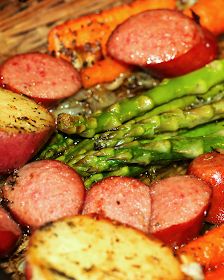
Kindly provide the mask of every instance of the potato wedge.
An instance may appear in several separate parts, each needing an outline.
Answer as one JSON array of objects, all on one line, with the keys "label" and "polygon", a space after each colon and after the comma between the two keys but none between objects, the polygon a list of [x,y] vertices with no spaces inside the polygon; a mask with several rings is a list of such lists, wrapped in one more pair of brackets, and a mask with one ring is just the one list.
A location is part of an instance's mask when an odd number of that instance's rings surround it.
[{"label": "potato wedge", "polygon": [[0,144],[0,174],[6,173],[25,164],[40,148],[46,142],[53,131],[55,126],[55,122],[53,117],[47,110],[28,98],[4,89],[0,89]]},{"label": "potato wedge", "polygon": [[27,268],[26,266],[27,279],[38,280],[63,280],[67,279],[92,280],[117,279],[121,280],[156,279],[177,280],[186,279],[181,271],[179,262],[174,256],[171,249],[152,237],[149,237],[134,229],[108,220],[90,216],[81,215],[63,219],[45,226],[36,231],[31,237],[26,256]]}]

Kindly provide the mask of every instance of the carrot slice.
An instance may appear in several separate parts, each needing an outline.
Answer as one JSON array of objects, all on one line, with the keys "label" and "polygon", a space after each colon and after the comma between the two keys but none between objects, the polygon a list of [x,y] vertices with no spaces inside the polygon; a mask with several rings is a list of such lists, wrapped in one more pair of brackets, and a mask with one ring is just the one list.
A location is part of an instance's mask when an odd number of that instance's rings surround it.
[{"label": "carrot slice", "polygon": [[192,11],[197,15],[200,17],[200,24],[205,27],[209,30],[216,35],[218,35],[224,32],[224,0],[217,0],[213,1],[209,0],[198,0],[194,5],[184,11],[185,15],[192,16]]},{"label": "carrot slice", "polygon": [[218,265],[224,263],[224,224],[220,225],[220,226],[209,231],[205,234],[197,239],[194,240],[182,247],[177,251],[178,255],[180,255],[185,256],[198,262],[203,266],[204,266],[206,270],[214,268]]},{"label": "carrot slice", "polygon": [[84,16],[66,22],[53,28],[49,34],[48,39],[48,47],[49,51],[55,53],[56,55],[73,62],[74,66],[80,69],[87,65],[87,67],[82,72],[82,79],[84,82],[84,87],[90,87],[99,83],[110,82],[114,80],[121,73],[129,71],[129,67],[122,65],[118,62],[114,62],[112,59],[108,59],[107,55],[106,44],[109,37],[116,26],[132,15],[136,14],[149,9],[154,9],[163,8],[174,9],[176,6],[176,0],[136,0],[129,4],[125,4],[97,13]]},{"label": "carrot slice", "polygon": [[205,272],[205,280],[223,280],[224,278],[224,266],[222,266],[224,265],[220,266],[214,270],[210,271],[209,270],[206,274]]},{"label": "carrot slice", "polygon": [[84,88],[88,88],[96,84],[100,84],[110,82],[114,80],[122,73],[129,73],[131,68],[112,59],[108,57],[104,59],[97,62],[94,66],[85,68],[81,70],[81,76],[82,84]]}]

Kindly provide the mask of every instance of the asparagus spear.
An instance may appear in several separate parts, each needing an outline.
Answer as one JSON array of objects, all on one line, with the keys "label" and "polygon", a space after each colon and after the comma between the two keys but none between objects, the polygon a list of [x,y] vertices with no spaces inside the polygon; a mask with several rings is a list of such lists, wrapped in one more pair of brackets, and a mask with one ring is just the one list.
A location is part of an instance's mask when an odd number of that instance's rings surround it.
[{"label": "asparagus spear", "polygon": [[92,139],[84,139],[84,140],[77,144],[70,147],[60,156],[56,159],[64,162],[68,162],[68,161],[78,157],[78,158],[83,157],[84,154],[92,150],[94,150],[94,145],[95,141]]},{"label": "asparagus spear", "polygon": [[224,79],[224,60],[216,60],[200,69],[182,76],[167,80],[165,80],[157,87],[137,96],[114,104],[103,111],[96,112],[91,117],[77,116],[72,116],[68,114],[60,114],[57,121],[59,130],[69,134],[78,134],[84,137],[89,138],[93,137],[96,133],[108,130],[117,127],[126,121],[131,119],[153,109],[157,106],[168,102],[174,99],[182,97],[187,95],[204,94],[213,86],[223,81]]},{"label": "asparagus spear", "polygon": [[126,143],[127,143],[133,140],[137,137],[142,138],[149,138],[158,133],[172,131],[177,131],[181,129],[189,129],[199,125],[219,119],[224,117],[224,100],[220,100],[211,104],[204,105],[200,107],[190,110],[184,111],[180,109],[176,109],[175,111],[169,112],[146,119],[144,119],[136,123],[128,123],[121,126],[115,131],[111,131],[103,133],[99,138],[95,140],[96,146],[97,148],[112,147]]},{"label": "asparagus spear", "polygon": [[[179,108],[183,109],[189,106],[195,106],[202,102],[210,102],[211,98],[215,96],[220,96],[220,92],[224,92],[224,84],[220,84],[215,86],[215,90],[209,91],[204,98],[204,94],[200,101],[197,96],[188,96],[181,98],[173,100],[170,102],[163,105],[157,107],[153,110],[146,116],[146,114],[141,117],[143,118],[147,118],[158,114],[159,113],[165,112]],[[86,139],[82,141],[76,145],[64,150],[64,153],[57,159],[66,162],[79,155],[85,154],[87,152],[98,148],[98,143],[97,139],[101,137],[101,134],[96,134],[93,139]],[[51,152],[50,154],[51,148],[48,148],[47,147],[47,152],[43,151],[41,155],[43,159],[44,158],[49,158],[48,155],[52,156]],[[113,141],[108,141],[106,147],[110,147],[114,146]],[[54,145],[51,149],[56,153],[56,146]],[[129,142],[133,140],[133,138],[129,138],[131,139],[126,139],[126,142]],[[128,122],[130,123],[135,123],[135,119]],[[120,144],[122,144],[122,140],[121,142]],[[100,144],[99,149],[101,145]]]},{"label": "asparagus spear", "polygon": [[109,148],[103,149],[85,157],[73,165],[71,162],[67,163],[83,176],[87,176],[92,173],[99,173],[109,171],[114,171],[123,166],[130,164],[145,166],[163,161],[190,159],[192,159],[204,153],[212,151],[214,149],[224,149],[224,136],[206,136],[204,137],[174,137],[170,139],[158,141],[149,141],[146,143],[139,141],[135,141],[136,145],[117,149]]},{"label": "asparagus spear", "polygon": [[222,83],[214,86],[205,93],[206,94],[191,96],[183,96],[185,97],[175,99],[169,102],[159,106],[141,116],[137,117],[134,119],[129,121],[128,123],[136,123],[149,118],[153,116],[157,115],[177,109],[181,109],[185,110],[213,102],[221,100],[224,96],[224,83]]},{"label": "asparagus spear", "polygon": [[88,189],[92,184],[101,180],[104,178],[112,176],[129,176],[134,177],[138,176],[142,173],[144,172],[145,168],[140,166],[124,166],[119,169],[115,170],[115,171],[103,173],[99,173],[93,174],[84,180],[85,187]]},{"label": "asparagus spear", "polygon": [[[110,172],[99,173],[93,174],[86,178],[85,178],[84,182],[87,189],[89,189],[92,184],[101,180],[104,178],[111,176],[130,176],[134,177],[138,176],[143,173],[146,169],[144,167],[140,166],[132,166],[128,165],[120,168],[117,170]],[[179,136],[192,137],[204,136],[208,135],[212,135],[213,137],[218,136],[224,136],[224,121],[218,121],[220,122],[215,122],[204,125],[178,134]],[[151,172],[155,173],[154,169],[158,170],[159,169],[163,168],[164,164],[164,162],[163,161],[163,165],[155,166],[150,166],[150,174]],[[137,146],[138,146],[138,142],[133,142],[122,146],[124,147]],[[157,141],[163,139],[167,138],[169,135],[166,136],[160,135],[154,139],[157,139]],[[149,143],[149,141],[145,140],[147,141],[144,141],[145,144]],[[152,172],[151,170],[152,168],[153,170]],[[140,142],[143,143],[143,141]]]},{"label": "asparagus spear", "polygon": [[[80,154],[83,154],[89,151],[97,148],[97,140],[100,136],[100,134],[95,134],[94,139],[90,139],[84,140],[79,142],[74,140],[63,134],[57,133],[53,139],[48,145],[41,153],[37,159],[54,159],[59,157],[59,160],[67,161],[75,157]],[[178,108],[183,109],[194,107],[212,102],[212,101],[219,100],[224,97],[224,84],[218,84],[211,88],[209,91],[202,95],[196,96],[186,96],[181,98],[175,99],[165,104],[159,106],[155,108],[149,112],[141,116],[129,121],[128,123],[135,123],[156,115],[173,110]],[[113,146],[113,144],[108,141],[106,146]],[[122,127],[120,125],[119,129]],[[130,142],[133,138],[129,140]],[[125,140],[128,142],[128,139]],[[61,155],[61,157],[58,156]]]},{"label": "asparagus spear", "polygon": [[[98,149],[120,145],[133,141],[135,137],[139,137],[151,136],[145,134],[146,130],[151,128],[145,123],[151,123],[152,128],[151,133],[153,134],[153,124],[156,131],[155,116],[153,119],[152,117],[157,115],[178,109],[185,109],[189,107],[195,107],[200,104],[200,105],[207,104],[213,101],[217,101],[221,100],[224,96],[224,84],[218,84],[213,87],[205,94],[198,96],[188,96],[173,100],[168,103],[162,105],[157,107],[149,112],[139,117],[135,118],[120,126],[114,131],[109,131],[101,134],[94,137],[95,141],[95,148]],[[197,125],[205,121],[200,122],[200,115],[199,117],[199,123],[191,126],[186,126],[188,129]],[[176,117],[178,118],[178,112],[183,118],[183,114],[181,111],[176,111],[177,113]],[[184,122],[179,119],[181,128],[184,127]],[[171,114],[171,118],[173,113],[167,113],[167,119]],[[192,111],[192,114],[197,114],[197,109],[196,111]],[[129,131],[131,131],[131,135],[127,135]],[[115,138],[119,139],[116,143]],[[164,130],[162,129],[159,133],[160,133]],[[178,119],[176,124],[178,125]],[[137,125],[132,126],[136,123]],[[200,114],[200,109],[198,111]],[[163,125],[166,126],[166,123]]]},{"label": "asparagus spear", "polygon": [[122,167],[121,168],[111,172],[97,173],[90,176],[84,179],[84,182],[86,189],[89,189],[93,183],[95,183],[107,177],[114,176],[124,176],[139,177],[142,173],[142,175],[139,179],[145,181],[143,182],[149,183],[155,180],[159,177],[159,178],[163,178],[168,176],[168,174],[172,174],[173,176],[177,174],[185,174],[186,172],[186,165],[182,163],[181,164],[181,165],[172,164],[168,162],[165,163],[167,164],[159,165],[152,165],[147,167],[147,168],[140,166],[132,166],[130,165]]},{"label": "asparagus spear", "polygon": [[208,136],[208,135],[215,136],[224,136],[224,122],[222,119],[221,121],[217,121],[203,125],[197,127],[193,129],[184,131],[183,132],[181,131],[177,134],[181,137],[189,137]]},{"label": "asparagus spear", "polygon": [[52,159],[56,158],[61,154],[62,154],[70,147],[75,145],[76,143],[74,140],[64,135],[59,133],[55,133],[55,134],[48,145],[46,146],[44,150],[42,150],[37,159],[39,160],[42,159]]},{"label": "asparagus spear", "polygon": [[[163,133],[154,136],[152,139],[148,140],[141,140],[141,143],[147,143],[151,141],[159,141],[172,138],[178,136],[183,137],[187,137],[212,136],[224,136],[224,121],[217,121],[210,123],[201,125],[189,130],[180,130],[175,132]],[[66,163],[70,162],[70,165],[75,165],[75,163],[79,161],[85,157],[85,156],[93,154],[97,152],[94,149],[94,140],[86,139],[76,146],[69,148],[70,156],[68,152],[61,156],[56,159]],[[136,146],[136,141],[134,141],[134,137],[128,137],[130,138],[125,138],[125,141],[121,141],[119,146],[116,147],[121,147],[125,147]],[[90,145],[85,147],[90,148],[89,152],[87,148],[82,147],[85,142]],[[80,152],[79,154],[77,150],[76,153],[72,154],[72,152],[79,147],[80,147]],[[107,143],[107,147],[109,147],[109,144],[110,140],[108,140]],[[112,149],[113,145],[111,145]]]},{"label": "asparagus spear", "polygon": [[[214,100],[219,100],[223,98],[224,92],[224,84],[220,84],[215,86],[211,89],[204,95],[200,96],[199,101],[197,96],[187,96],[182,98],[176,99],[166,104],[157,107],[153,110],[138,118],[136,118],[123,125],[118,128],[119,130],[128,125],[134,124],[145,120],[150,117],[157,115],[159,113],[165,112],[179,108],[183,109],[190,106],[196,106],[199,104],[208,103]],[[137,135],[134,135],[130,137],[124,137],[118,141],[112,139],[108,139],[107,135],[111,133],[116,135],[116,132],[106,132],[102,134],[96,134],[93,139],[86,139],[82,141],[76,145],[69,148],[65,150],[62,156],[57,159],[67,162],[72,159],[77,157],[77,155],[83,155],[87,152],[95,149],[99,149],[107,147],[112,147],[116,145],[121,145],[133,141]],[[136,125],[136,129],[138,132],[138,128]],[[106,138],[106,141],[102,141],[102,140]]]}]

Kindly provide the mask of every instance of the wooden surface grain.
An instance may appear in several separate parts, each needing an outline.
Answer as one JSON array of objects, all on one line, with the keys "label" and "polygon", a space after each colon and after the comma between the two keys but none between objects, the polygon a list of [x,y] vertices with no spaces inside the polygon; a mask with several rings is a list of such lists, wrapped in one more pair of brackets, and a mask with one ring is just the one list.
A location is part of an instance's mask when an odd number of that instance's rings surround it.
[{"label": "wooden surface grain", "polygon": [[2,61],[11,55],[24,52],[38,50],[42,51],[46,50],[47,42],[47,35],[50,29],[55,25],[69,19],[78,17],[81,15],[90,13],[121,4],[123,2],[127,2],[129,1],[115,0],[26,0],[28,1],[22,0],[21,1],[15,0],[0,0],[0,62]]}]

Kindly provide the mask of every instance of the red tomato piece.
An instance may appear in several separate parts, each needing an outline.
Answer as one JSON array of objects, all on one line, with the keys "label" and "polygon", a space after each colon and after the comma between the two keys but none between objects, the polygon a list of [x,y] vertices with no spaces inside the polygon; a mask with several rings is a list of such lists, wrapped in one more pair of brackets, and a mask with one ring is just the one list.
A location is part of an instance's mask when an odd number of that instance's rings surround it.
[{"label": "red tomato piece", "polygon": [[211,185],[213,192],[212,196],[211,205],[206,218],[207,221],[215,224],[219,224],[224,222],[224,155],[216,152],[212,152],[210,153],[204,154],[200,156],[193,160],[188,169],[188,173],[200,178]]}]

